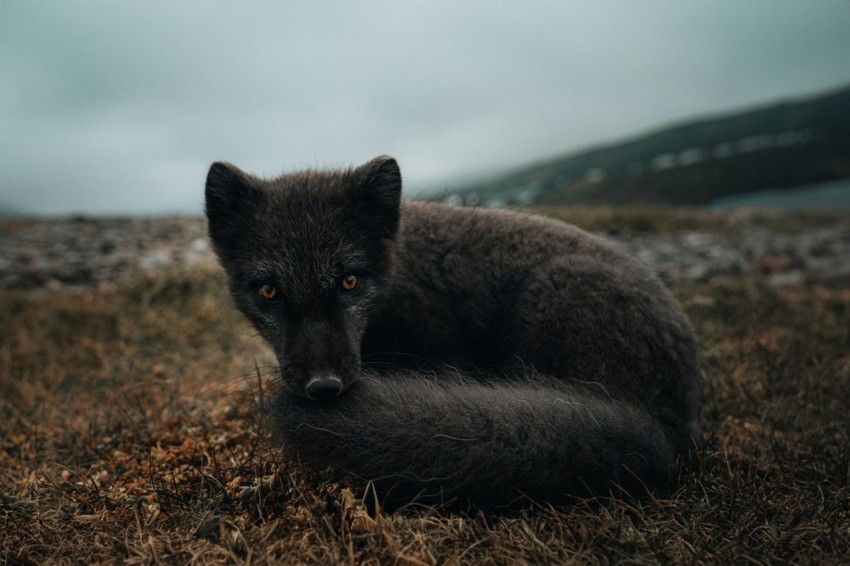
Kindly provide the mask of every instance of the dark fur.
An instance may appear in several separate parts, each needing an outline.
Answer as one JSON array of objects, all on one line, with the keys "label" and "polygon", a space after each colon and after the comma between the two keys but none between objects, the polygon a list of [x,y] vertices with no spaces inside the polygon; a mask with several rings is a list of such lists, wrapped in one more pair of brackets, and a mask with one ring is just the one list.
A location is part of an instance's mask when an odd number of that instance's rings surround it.
[{"label": "dark fur", "polygon": [[[375,483],[381,495],[390,493],[395,500],[454,498],[483,506],[504,504],[523,494],[535,499],[558,501],[565,495],[605,493],[615,485],[632,493],[673,486],[680,464],[688,465],[701,438],[697,417],[700,380],[693,330],[669,292],[648,269],[604,240],[560,222],[502,211],[451,208],[435,204],[400,202],[401,178],[396,161],[383,156],[351,171],[293,173],[266,182],[225,163],[214,163],[207,178],[206,203],[210,235],[236,302],[273,348],[280,363],[282,390],[271,409],[286,446],[308,463],[332,464]],[[318,402],[305,399],[305,384],[318,374],[339,377],[345,391],[334,400]],[[263,283],[280,287],[284,300],[270,306],[257,297]],[[338,279],[353,272],[363,283],[353,296],[338,292]]]}]

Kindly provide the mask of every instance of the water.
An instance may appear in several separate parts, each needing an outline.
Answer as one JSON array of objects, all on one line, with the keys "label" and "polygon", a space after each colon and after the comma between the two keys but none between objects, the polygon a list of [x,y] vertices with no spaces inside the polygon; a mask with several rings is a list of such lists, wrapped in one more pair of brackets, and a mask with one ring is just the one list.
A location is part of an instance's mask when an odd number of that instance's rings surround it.
[{"label": "water", "polygon": [[769,208],[787,210],[850,210],[850,179],[839,180],[785,189],[771,189],[739,194],[716,199],[711,204],[714,209],[720,210],[732,208]]}]

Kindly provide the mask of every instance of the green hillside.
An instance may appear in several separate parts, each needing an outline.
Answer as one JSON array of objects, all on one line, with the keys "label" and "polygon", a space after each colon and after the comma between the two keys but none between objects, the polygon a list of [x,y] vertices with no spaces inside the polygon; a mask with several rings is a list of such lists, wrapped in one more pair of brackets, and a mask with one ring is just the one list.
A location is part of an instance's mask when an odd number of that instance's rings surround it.
[{"label": "green hillside", "polygon": [[603,146],[528,166],[487,182],[465,187],[439,198],[457,204],[497,206],[539,204],[657,204],[692,205],[708,204],[716,198],[770,188],[784,188],[850,178],[850,86],[820,96],[787,102],[719,117],[701,119],[667,128],[620,143]]}]

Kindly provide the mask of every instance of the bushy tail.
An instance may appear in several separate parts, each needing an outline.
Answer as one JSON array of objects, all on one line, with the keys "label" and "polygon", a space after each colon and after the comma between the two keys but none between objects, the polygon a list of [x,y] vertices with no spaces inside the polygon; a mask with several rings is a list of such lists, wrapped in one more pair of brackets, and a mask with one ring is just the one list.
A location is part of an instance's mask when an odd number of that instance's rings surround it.
[{"label": "bushy tail", "polygon": [[605,494],[610,490],[639,494],[650,487],[668,487],[675,476],[676,454],[661,425],[643,409],[624,401],[611,399],[600,389],[579,387],[546,377],[484,382],[468,379],[399,374],[363,378],[331,402],[311,402],[286,393],[279,393],[271,410],[286,449],[295,452],[304,462],[321,465],[333,464],[347,472],[374,482],[379,496],[394,504],[416,501],[431,503],[452,501],[484,507],[498,507],[526,497],[540,501],[560,501],[571,495]]}]

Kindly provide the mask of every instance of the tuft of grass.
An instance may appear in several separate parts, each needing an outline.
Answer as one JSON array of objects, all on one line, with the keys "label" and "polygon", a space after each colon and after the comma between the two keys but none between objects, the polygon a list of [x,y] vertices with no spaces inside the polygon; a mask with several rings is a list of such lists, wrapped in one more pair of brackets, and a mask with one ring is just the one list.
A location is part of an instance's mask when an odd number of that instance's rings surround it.
[{"label": "tuft of grass", "polygon": [[116,286],[67,292],[54,290],[0,291],[0,544],[3,560],[12,563],[316,563],[587,563],[848,563],[850,554],[850,288],[773,287],[757,279],[719,280],[676,290],[701,338],[706,385],[703,421],[710,438],[701,473],[687,477],[678,491],[667,499],[597,499],[561,509],[543,505],[506,515],[462,514],[424,507],[395,514],[367,513],[362,500],[369,487],[322,471],[305,470],[269,440],[267,426],[251,406],[272,379],[273,356],[247,323],[233,311],[217,267],[136,276]]}]

